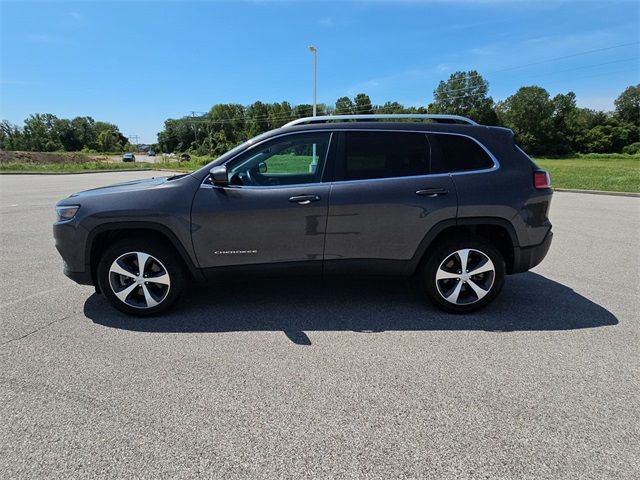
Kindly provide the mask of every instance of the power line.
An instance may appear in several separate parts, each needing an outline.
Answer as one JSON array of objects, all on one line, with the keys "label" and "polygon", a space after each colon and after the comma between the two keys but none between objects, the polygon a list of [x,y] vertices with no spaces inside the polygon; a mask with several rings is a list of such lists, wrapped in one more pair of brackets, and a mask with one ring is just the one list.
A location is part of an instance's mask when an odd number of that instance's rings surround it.
[{"label": "power line", "polygon": [[[636,61],[640,60],[640,57],[634,57],[630,58],[612,61],[589,65],[585,65],[568,69],[561,70],[542,74],[534,74],[533,77],[537,77],[545,75],[553,75],[559,73],[564,73],[564,72],[596,67],[610,64],[627,62],[632,61]],[[476,86],[474,87],[465,87],[447,90],[446,93],[461,91],[470,90],[468,89],[479,88]],[[477,76],[483,76],[479,74],[477,75],[470,75],[465,77],[465,80],[470,78],[474,78]]]},{"label": "power line", "polygon": [[630,42],[596,49],[579,52],[572,54],[546,59],[522,65],[505,68],[503,69],[495,70],[490,73],[499,73],[504,71],[508,71],[527,67],[564,59],[571,58],[588,54],[593,53],[629,46],[636,45],[640,44],[640,42]]},{"label": "power line", "polygon": [[[299,117],[296,115],[280,114],[272,115],[268,114],[255,117],[232,117],[224,119],[210,120],[205,118],[201,119],[193,120],[195,122],[211,124],[224,124],[243,121],[246,122],[285,122]],[[597,64],[583,66],[537,75],[535,76],[545,76],[550,75],[583,69],[596,67],[618,63],[623,63],[635,60],[635,58],[631,58],[608,62],[604,62]],[[477,92],[479,93],[465,94],[444,97],[447,100],[451,100],[463,98],[471,98],[485,95],[485,92]],[[446,92],[465,91],[474,89],[479,87],[465,87],[467,88],[454,89]],[[580,78],[588,78],[591,76],[583,77]],[[186,118],[185,121],[192,121]],[[610,72],[602,72],[605,74]]]},{"label": "power line", "polygon": [[[604,51],[640,44],[640,42],[628,42],[630,43],[619,44],[611,46],[578,52],[563,56],[549,58],[525,64],[513,66],[495,70],[490,70],[484,74],[498,73],[515,70],[528,67],[565,59]],[[483,75],[478,73],[467,77],[468,78],[473,78]]]}]

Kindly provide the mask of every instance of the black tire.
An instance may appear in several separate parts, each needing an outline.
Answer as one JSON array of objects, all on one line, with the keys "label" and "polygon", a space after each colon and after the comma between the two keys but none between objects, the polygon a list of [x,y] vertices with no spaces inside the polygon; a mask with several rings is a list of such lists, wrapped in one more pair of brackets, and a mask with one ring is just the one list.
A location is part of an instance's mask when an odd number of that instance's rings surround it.
[{"label": "black tire", "polygon": [[[101,256],[97,269],[97,278],[100,289],[113,306],[124,313],[137,316],[151,316],[160,314],[171,308],[182,295],[190,279],[188,274],[181,260],[174,249],[161,242],[146,239],[124,239],[113,244]],[[151,281],[151,285],[147,284],[146,292],[154,294],[152,300],[160,302],[156,305],[146,308],[147,301],[141,286],[137,287],[131,285],[136,281],[110,272],[111,267],[116,259],[133,252],[141,252],[152,257],[145,265],[150,270],[157,270],[159,275],[168,274],[170,285],[160,285]],[[130,286],[134,288],[124,301],[117,297],[114,289],[124,282],[125,287]],[[124,256],[125,260],[135,262],[136,255]],[[150,277],[154,277],[152,271]],[[138,306],[131,304],[136,302]]]},{"label": "black tire", "polygon": [[[500,292],[504,284],[505,270],[505,262],[501,253],[494,245],[482,238],[470,235],[464,237],[442,242],[430,252],[422,271],[422,278],[427,295],[430,301],[439,308],[449,313],[467,313],[479,310],[493,301]],[[481,255],[488,257],[494,266],[493,272],[487,272],[465,279],[444,279],[437,280],[437,274],[442,264],[444,270],[451,270],[453,274],[457,263],[461,261],[460,255],[454,252],[471,249],[469,256],[469,265],[472,271],[487,260]],[[448,293],[450,299],[458,283],[462,283],[458,291],[458,298],[461,303],[452,303],[444,298]],[[473,282],[475,286],[484,286],[483,291],[487,292],[480,300],[472,287],[468,286],[467,281]],[[446,259],[448,263],[444,265]]]}]

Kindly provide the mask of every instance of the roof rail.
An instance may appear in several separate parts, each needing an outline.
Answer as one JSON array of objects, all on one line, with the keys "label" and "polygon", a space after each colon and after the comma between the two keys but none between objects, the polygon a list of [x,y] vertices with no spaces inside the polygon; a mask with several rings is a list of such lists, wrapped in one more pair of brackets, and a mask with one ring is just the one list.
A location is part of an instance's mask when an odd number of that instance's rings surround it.
[{"label": "roof rail", "polygon": [[304,124],[321,123],[332,121],[367,120],[381,120],[388,119],[392,120],[399,119],[428,119],[437,121],[452,122],[459,122],[471,125],[479,125],[476,122],[466,117],[456,115],[434,114],[352,114],[350,115],[332,115],[309,117],[302,118],[294,120],[284,125],[286,127]]}]

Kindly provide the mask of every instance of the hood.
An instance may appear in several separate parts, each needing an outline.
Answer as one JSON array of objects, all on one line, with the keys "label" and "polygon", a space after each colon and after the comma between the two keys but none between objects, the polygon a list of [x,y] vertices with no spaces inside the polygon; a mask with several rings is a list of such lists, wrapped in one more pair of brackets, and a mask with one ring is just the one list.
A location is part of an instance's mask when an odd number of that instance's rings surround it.
[{"label": "hood", "polygon": [[72,194],[67,198],[78,198],[115,193],[147,189],[155,187],[164,183],[171,177],[151,177],[153,178],[125,182],[83,191]]}]

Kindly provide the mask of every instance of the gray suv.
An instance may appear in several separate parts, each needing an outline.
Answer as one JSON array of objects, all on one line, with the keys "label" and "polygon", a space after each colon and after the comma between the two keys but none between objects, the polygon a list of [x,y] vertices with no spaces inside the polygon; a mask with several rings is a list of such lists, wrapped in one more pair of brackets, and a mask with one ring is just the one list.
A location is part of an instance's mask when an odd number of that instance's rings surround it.
[{"label": "gray suv", "polygon": [[174,305],[191,281],[201,282],[236,273],[330,275],[370,275],[411,276],[423,284],[424,292],[435,305],[449,312],[464,313],[484,307],[500,293],[506,275],[526,271],[539,263],[547,253],[553,236],[548,216],[552,193],[549,176],[515,145],[512,131],[504,128],[483,126],[463,117],[440,115],[354,115],[302,118],[246,142],[191,174],[128,182],[73,194],[56,205],[58,219],[54,226],[55,245],[64,260],[64,274],[79,283],[94,285],[117,309],[133,315],[155,315]]}]

